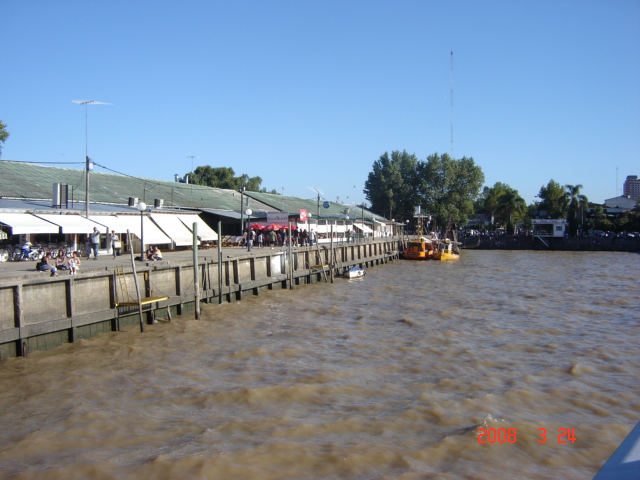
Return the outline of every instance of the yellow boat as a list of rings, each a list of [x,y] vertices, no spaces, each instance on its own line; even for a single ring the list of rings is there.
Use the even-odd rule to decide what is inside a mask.
[[[409,241],[406,249],[402,252],[404,259],[417,260],[425,260],[433,258],[433,254],[434,250],[433,244],[431,240],[421,235],[418,239]]]
[[[433,259],[443,261],[455,261],[459,260],[460,255],[457,247],[455,243],[448,239],[446,239],[440,242],[439,242],[436,248],[433,252]]]

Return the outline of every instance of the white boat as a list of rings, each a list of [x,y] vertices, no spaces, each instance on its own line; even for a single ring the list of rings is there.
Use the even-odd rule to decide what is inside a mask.
[[[357,278],[362,277],[366,274],[366,270],[358,266],[354,266],[344,273],[345,278]]]

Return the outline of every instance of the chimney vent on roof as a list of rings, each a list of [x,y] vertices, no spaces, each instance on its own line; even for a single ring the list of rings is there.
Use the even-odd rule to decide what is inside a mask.
[[[67,184],[54,183],[52,193],[52,208],[69,208],[68,203],[69,203],[68,188]]]

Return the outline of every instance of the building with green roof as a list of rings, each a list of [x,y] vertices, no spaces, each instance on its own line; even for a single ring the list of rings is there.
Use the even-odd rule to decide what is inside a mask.
[[[353,228],[366,235],[394,233],[395,229],[392,222],[361,207],[322,200],[318,197],[309,199],[267,193],[227,190],[198,185],[102,172],[87,172],[83,169],[52,167],[29,163],[0,160],[0,214],[9,212],[16,213],[50,212],[82,215],[86,210],[85,201],[87,178],[89,178],[89,210],[91,214],[133,215],[139,213],[135,207],[138,202],[143,202],[149,206],[145,212],[198,213],[209,226],[216,230],[220,221],[223,235],[241,235],[241,220],[247,221],[246,210],[251,209],[250,223],[268,224],[270,214],[286,214],[289,221],[300,224],[300,228],[313,229],[318,233],[344,232]],[[308,219],[304,224],[300,223],[300,211],[307,211]]]

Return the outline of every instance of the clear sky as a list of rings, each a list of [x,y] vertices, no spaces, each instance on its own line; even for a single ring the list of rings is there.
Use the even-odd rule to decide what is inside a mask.
[[[1,24],[0,118],[12,133],[3,149],[2,159],[36,162],[81,162],[62,166],[82,169],[85,152],[85,107],[88,112],[88,155],[98,163],[118,172],[169,181],[199,165],[232,167],[237,175],[260,176],[267,190],[312,199],[317,188],[326,200],[357,204],[364,200],[363,187],[373,163],[386,151],[405,150],[423,160],[435,152],[471,157],[484,170],[487,186],[499,181],[516,188],[529,204],[551,178],[562,184],[581,184],[589,200],[599,202],[622,193],[622,184],[627,175],[640,175],[640,0],[419,0],[190,0],[180,1],[5,0],[0,3]],[[81,106],[71,100],[93,100],[113,104]],[[453,75],[453,110],[451,106],[451,71]]]

